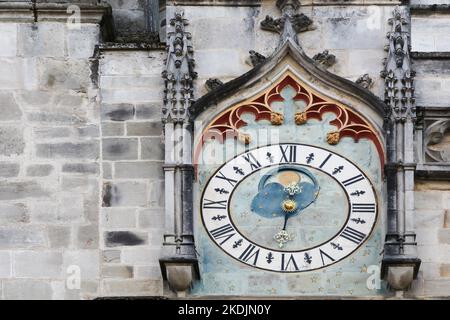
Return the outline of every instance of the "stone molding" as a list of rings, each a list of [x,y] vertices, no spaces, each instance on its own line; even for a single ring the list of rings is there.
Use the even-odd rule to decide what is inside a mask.
[[[69,7],[74,5],[80,7],[81,17],[80,23],[101,23],[105,16],[111,16],[112,12],[111,6],[105,2],[95,3],[89,2],[72,4],[74,3],[34,3],[30,1],[28,2],[0,2],[0,22],[39,22],[43,21],[60,22],[66,22],[71,14],[67,12]]]

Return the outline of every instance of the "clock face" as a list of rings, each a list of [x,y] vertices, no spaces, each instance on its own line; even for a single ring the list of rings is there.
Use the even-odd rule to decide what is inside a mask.
[[[354,164],[345,158],[328,150],[303,144],[276,144],[251,150],[234,158],[219,168],[207,182],[202,196],[201,211],[203,223],[210,237],[222,250],[235,259],[250,266],[266,270],[280,272],[303,272],[323,268],[346,258],[361,246],[372,232],[377,220],[377,201],[373,186],[365,174]]]

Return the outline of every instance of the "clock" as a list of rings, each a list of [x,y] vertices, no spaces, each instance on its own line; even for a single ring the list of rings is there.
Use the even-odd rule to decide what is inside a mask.
[[[211,240],[229,256],[248,266],[270,271],[287,273],[304,272],[320,269],[336,263],[348,257],[362,246],[371,235],[378,218],[377,197],[370,179],[358,166],[339,154],[323,148],[304,144],[287,143],[262,146],[239,155],[222,165],[208,180],[201,197],[201,215],[203,224]]]

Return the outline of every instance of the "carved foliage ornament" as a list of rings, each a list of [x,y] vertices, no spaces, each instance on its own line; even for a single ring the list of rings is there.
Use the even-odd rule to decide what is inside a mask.
[[[271,108],[272,103],[278,101],[285,101],[280,93],[285,87],[290,86],[297,91],[293,101],[303,101],[306,106],[304,110],[295,114],[295,123],[298,125],[306,124],[310,119],[315,119],[321,121],[324,113],[332,113],[336,115],[335,119],[329,123],[337,128],[328,133],[325,139],[331,145],[337,145],[343,137],[352,137],[356,143],[361,138],[369,139],[374,142],[379,153],[383,166],[384,164],[384,152],[382,144],[376,133],[367,121],[351,110],[337,103],[327,100],[309,88],[300,83],[292,74],[288,73],[279,82],[255,99],[237,105],[228,109],[214,119],[208,127],[203,132],[199,148],[209,139],[213,139],[222,143],[227,139],[232,138],[237,139],[243,143],[248,144],[252,141],[252,137],[248,134],[241,131],[241,128],[245,127],[247,123],[243,118],[243,114],[252,114],[257,122],[263,120],[269,121],[273,125],[282,125],[284,122],[284,114],[276,112]],[[196,153],[196,159],[198,159],[200,149]]]
[[[426,129],[425,136],[425,152],[431,161],[436,162],[450,162],[450,120],[441,120],[435,122]]]

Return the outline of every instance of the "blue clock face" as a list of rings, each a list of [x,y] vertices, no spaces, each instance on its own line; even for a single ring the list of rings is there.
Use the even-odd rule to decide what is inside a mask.
[[[210,179],[205,188],[202,198],[202,220],[212,240],[227,254],[245,264],[262,269],[281,272],[302,272],[322,268],[344,259],[360,247],[371,234],[377,219],[377,201],[371,182],[359,168],[343,157],[328,150],[307,145],[297,144],[280,144],[261,147],[236,157],[222,166]]]

